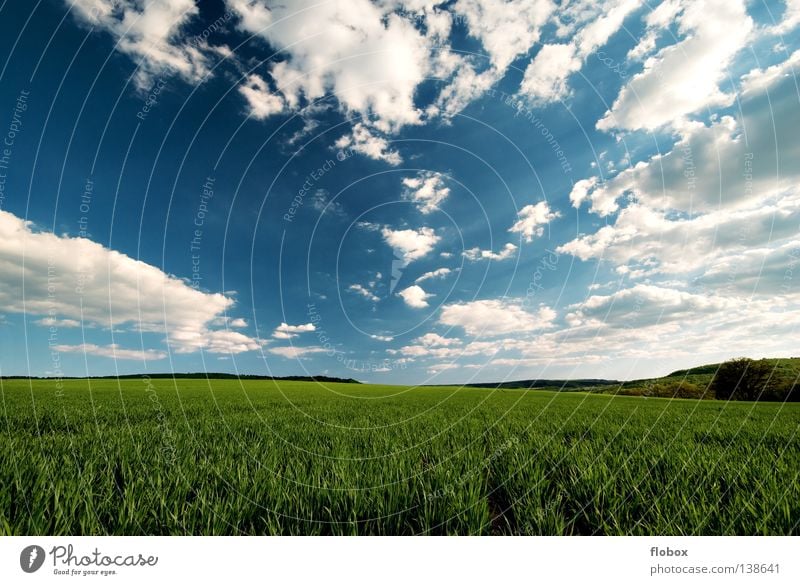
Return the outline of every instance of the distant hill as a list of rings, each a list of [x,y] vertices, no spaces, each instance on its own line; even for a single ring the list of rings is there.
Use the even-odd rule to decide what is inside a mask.
[[[568,392],[577,391],[622,395],[661,397],[692,398],[713,398],[713,393],[709,388],[714,375],[722,364],[714,363],[676,371],[662,377],[622,381],[598,379],[553,380],[549,379],[478,383],[463,385],[467,387],[501,389],[521,389],[544,388]],[[800,381],[800,356],[790,358],[766,358],[759,360],[767,363],[773,373],[772,378],[775,383],[788,387]],[[776,400],[782,398],[766,393],[761,400]],[[799,396],[795,393],[789,400],[797,400]]]
[[[789,358],[765,358],[759,361],[765,362],[772,368],[776,375],[795,377],[800,375],[800,357],[791,357]],[[669,378],[693,376],[713,376],[721,364],[715,363],[695,367],[690,369],[680,370],[668,374],[665,378]]]
[[[550,388],[573,389],[620,384],[621,382],[615,380],[599,379],[577,379],[567,380],[545,379],[536,379],[532,380],[524,380],[504,382],[471,383],[462,385],[463,387],[482,388],[519,389],[542,388]]]
[[[614,385],[586,387],[580,389],[586,391],[630,395],[690,398],[713,398],[713,393],[710,389],[711,382],[722,363],[712,363],[676,371],[662,377],[625,381]],[[789,358],[764,358],[757,361],[766,363],[772,372],[771,381],[772,388],[784,388],[776,393],[766,391],[761,400],[780,400],[784,399],[796,401],[800,396],[791,389],[800,379],[800,357]]]
[[[360,381],[350,378],[342,378],[326,376],[290,376],[280,377],[260,375],[242,374],[241,375],[226,373],[186,372],[188,373],[164,373],[142,374],[128,374],[116,376],[64,377],[60,379],[143,379],[147,378],[154,379],[230,379],[253,380],[300,381],[312,381],[334,383],[344,383],[361,384]],[[0,376],[0,379],[53,379],[47,377],[25,376]]]

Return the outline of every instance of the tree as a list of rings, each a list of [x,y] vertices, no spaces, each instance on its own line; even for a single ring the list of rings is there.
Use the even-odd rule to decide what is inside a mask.
[[[737,358],[725,362],[721,364],[714,376],[711,385],[717,399],[758,400],[764,392],[770,391],[771,369],[766,362],[753,360],[748,358]]]

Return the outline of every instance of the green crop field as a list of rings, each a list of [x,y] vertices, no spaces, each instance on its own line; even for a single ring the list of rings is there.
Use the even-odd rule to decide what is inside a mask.
[[[0,398],[0,534],[796,534],[800,534],[800,404],[675,400],[541,391],[398,387],[349,384],[189,379],[64,381],[1,380]]]

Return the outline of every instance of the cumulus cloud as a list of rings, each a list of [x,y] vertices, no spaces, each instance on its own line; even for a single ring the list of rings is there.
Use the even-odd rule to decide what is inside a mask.
[[[517,249],[517,246],[511,243],[507,243],[501,251],[496,253],[491,250],[481,250],[478,246],[464,251],[462,254],[465,258],[471,261],[477,261],[486,259],[500,261],[513,258]]]
[[[493,0],[459,0],[454,7],[456,13],[466,20],[469,34],[480,41],[489,56],[491,64],[496,70],[504,71],[516,57],[525,53],[539,40],[541,28],[548,20],[555,7],[551,0],[513,0],[501,2]]]
[[[324,348],[316,346],[303,347],[289,346],[277,346],[266,349],[268,352],[282,357],[288,359],[302,359],[308,356],[316,354],[325,353],[329,351]]]
[[[597,124],[598,129],[650,130],[682,121],[686,115],[711,107],[731,105],[735,96],[720,89],[733,58],[744,46],[753,28],[753,20],[747,15],[744,0],[695,0],[685,2],[677,20],[677,29],[683,40],[664,48],[656,55],[646,61],[644,71],[634,76],[622,90],[609,111]]]
[[[349,286],[348,290],[354,293],[363,297],[372,302],[377,302],[381,299],[371,291],[371,290],[360,284],[356,283]]]
[[[492,336],[513,333],[529,332],[551,327],[556,315],[554,311],[548,307],[542,306],[534,313],[525,310],[521,303],[512,300],[491,299],[444,305],[440,312],[439,322],[444,325],[463,328],[469,335],[479,335]]]
[[[566,320],[574,326],[603,323],[609,323],[619,327],[643,327],[671,321],[681,321],[699,318],[702,314],[733,310],[740,303],[728,298],[706,296],[656,285],[638,284],[630,288],[620,290],[608,295],[593,295],[583,302],[570,306]]]
[[[443,347],[459,345],[463,343],[459,338],[447,338],[432,332],[421,336],[415,339],[414,342],[428,347]]]
[[[405,189],[403,195],[405,199],[414,202],[423,214],[428,214],[438,209],[439,205],[450,195],[450,188],[445,184],[446,175],[433,171],[424,171],[419,173],[416,177],[405,178],[401,181]]]
[[[560,217],[560,213],[551,211],[547,202],[543,201],[533,205],[527,205],[518,212],[518,219],[508,231],[522,234],[527,242],[531,242],[533,238],[542,236],[544,231],[544,226],[554,219]]]
[[[775,26],[770,28],[769,32],[772,34],[780,35],[788,33],[792,31],[800,25],[800,0],[785,0],[784,12],[781,21]]]
[[[456,63],[453,68],[454,72],[449,82],[443,87],[434,103],[430,104],[426,110],[431,120],[440,117],[448,122],[471,103],[485,94],[503,77],[503,73],[493,68],[479,72],[475,70],[468,60],[462,57],[456,57]]]
[[[283,321],[274,331],[272,337],[278,339],[288,339],[296,337],[301,333],[310,332],[315,331],[315,326],[311,323],[300,325],[289,325]]]
[[[616,214],[613,221],[591,234],[580,236],[558,249],[586,260],[603,258],[616,264],[620,273],[645,276],[657,273],[684,273],[714,270],[717,263],[732,263],[731,257],[756,248],[772,248],[795,236],[800,219],[800,190],[796,187],[800,174],[800,138],[793,128],[800,127],[800,107],[793,78],[782,73],[789,71],[798,57],[795,53],[785,63],[762,70],[754,70],[744,76],[740,118],[722,117],[707,126],[698,122],[686,124],[672,150],[639,163],[604,183],[591,179],[577,182],[570,198],[577,207],[588,200],[592,212],[602,216]]]
[[[427,293],[418,285],[413,285],[407,288],[406,288],[398,293],[400,297],[404,300],[405,304],[413,308],[425,308],[429,306],[427,299],[434,295]]]
[[[800,294],[800,285],[797,284],[796,273],[800,264],[800,239],[790,239],[781,243],[770,245],[763,245],[717,256],[704,272],[694,280],[694,284],[705,290],[710,290],[719,294],[760,295],[788,297]]]
[[[583,23],[568,43],[548,43],[543,46],[526,68],[520,88],[520,93],[539,103],[547,103],[565,98],[569,94],[568,80],[571,75],[581,69],[584,59],[599,47],[605,45],[610,37],[619,30],[627,16],[641,5],[638,0],[615,0],[603,3],[587,3],[582,6],[584,19],[588,11],[593,17],[592,21]]]
[[[436,245],[441,239],[432,228],[426,227],[415,229],[394,230],[388,227],[382,227],[381,233],[385,241],[393,250],[396,257],[401,260],[404,267],[412,262],[424,257],[433,250]]]
[[[35,321],[35,324],[44,327],[71,328],[76,328],[81,326],[81,322],[77,320],[73,319],[61,319],[48,317],[41,319]]]
[[[262,120],[272,115],[284,111],[285,104],[283,98],[271,91],[266,81],[260,75],[252,74],[247,77],[245,82],[238,87],[239,92],[245,97],[249,107],[249,115],[256,119]]]
[[[201,44],[185,42],[185,28],[200,11],[193,0],[164,0],[149,2],[142,2],[135,0],[73,0],[71,4],[77,17],[89,25],[110,33],[116,41],[116,49],[138,61],[137,84],[143,88],[149,87],[155,75],[176,73],[190,82],[199,82],[208,73],[208,63]]]
[[[234,299],[218,293],[206,293],[189,286],[185,281],[165,273],[159,269],[84,238],[75,238],[37,231],[32,224],[4,211],[0,211],[0,303],[6,312],[45,316],[50,319],[69,320],[111,328],[127,324],[143,332],[163,332],[176,352],[182,353],[203,350],[222,353],[254,350],[262,346],[259,340],[234,331],[211,329],[216,321],[234,307]]]
[[[416,284],[432,279],[443,278],[451,274],[452,270],[448,268],[443,267],[432,271],[426,272],[415,280]]]
[[[576,54],[576,47],[571,44],[548,44],[543,46],[526,69],[524,77],[520,88],[520,92],[539,102],[547,102],[559,100],[566,96],[568,92],[567,81],[570,75],[581,68],[583,62]]]
[[[228,0],[228,4],[239,17],[238,27],[264,39],[285,58],[270,65],[269,73],[289,109],[296,109],[329,93],[336,97],[344,114],[361,119],[370,136],[361,131],[342,141],[361,154],[399,165],[399,155],[384,145],[385,136],[409,125],[417,125],[439,116],[449,119],[501,79],[514,59],[524,54],[538,41],[541,30],[556,9],[551,0],[513,0],[507,3],[484,0],[462,0],[447,7],[433,3],[371,2],[367,0],[320,3],[310,0],[302,0],[287,4],[269,4],[252,0]],[[453,52],[448,44],[454,17],[466,25],[467,34],[481,42],[489,61]],[[423,113],[414,101],[421,84],[430,77],[444,80],[444,86],[435,100]]]
[[[389,141],[384,137],[377,135],[372,131],[363,123],[358,123],[354,125],[351,133],[341,137],[335,142],[335,146],[342,150],[352,150],[375,160],[383,161],[394,166],[399,165],[402,161],[400,154],[389,146]]]
[[[800,198],[794,196],[781,199],[778,203],[766,203],[733,212],[721,211],[705,214],[692,219],[674,219],[665,212],[638,205],[628,206],[620,212],[613,224],[602,227],[595,233],[579,237],[557,248],[558,252],[571,254],[583,260],[603,258],[629,270],[646,269],[643,276],[659,273],[686,273],[711,265],[720,255],[736,251],[741,251],[773,241],[778,241],[796,235],[800,216]]]
[[[381,131],[386,132],[420,122],[420,113],[413,103],[416,86],[425,79],[430,50],[429,41],[410,21],[367,0],[319,3],[314,0],[299,0],[289,3],[260,3],[239,1],[228,4],[240,16],[239,25],[245,31],[261,37],[273,48],[285,54],[285,59],[271,65],[270,73],[289,106],[293,108],[322,97],[329,92],[335,95],[345,113],[364,118]],[[270,21],[280,25],[269,26]]]
[[[78,353],[121,360],[155,361],[163,359],[167,357],[166,352],[155,350],[138,350],[121,348],[118,344],[112,344],[104,346],[99,346],[95,344],[85,343],[76,345],[56,345],[54,349],[63,353]]]

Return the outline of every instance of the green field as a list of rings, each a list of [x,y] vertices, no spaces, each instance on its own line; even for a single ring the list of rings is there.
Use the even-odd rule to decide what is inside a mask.
[[[60,389],[56,381],[1,380],[0,428],[0,534],[800,534],[800,404],[675,400],[542,391],[404,387],[296,382],[216,380],[111,380],[66,380]]]

